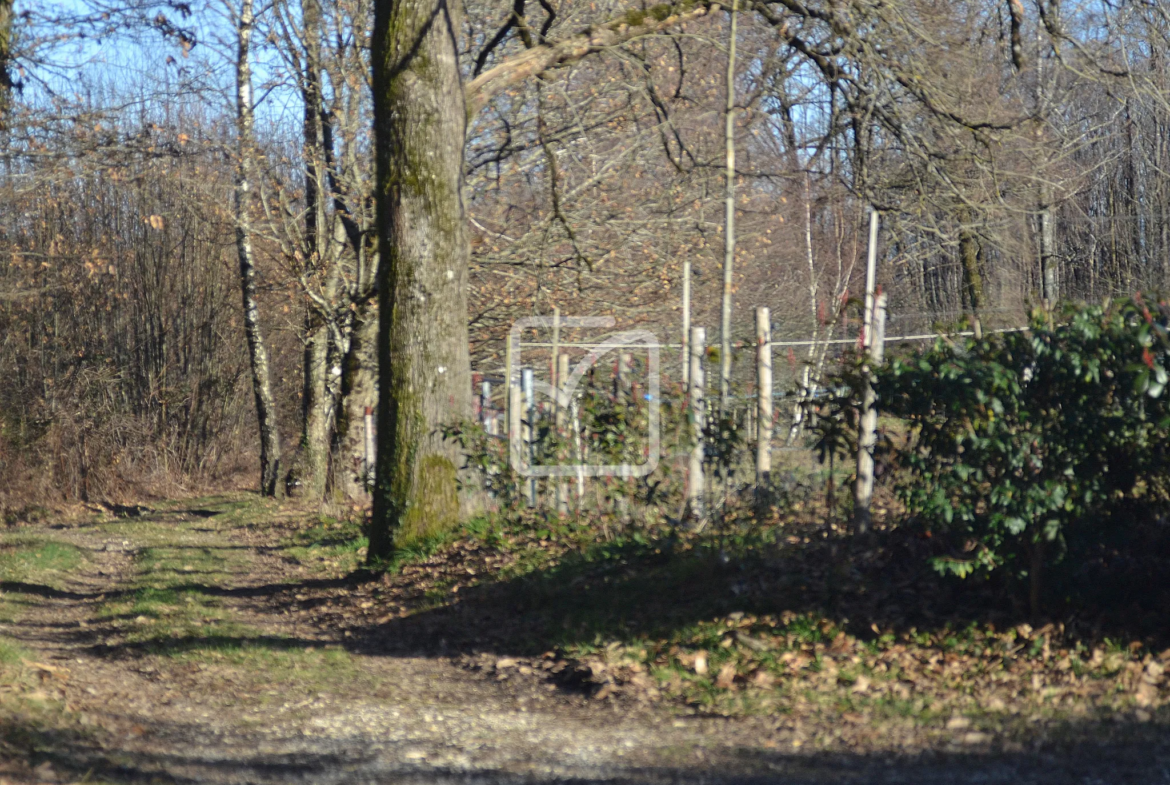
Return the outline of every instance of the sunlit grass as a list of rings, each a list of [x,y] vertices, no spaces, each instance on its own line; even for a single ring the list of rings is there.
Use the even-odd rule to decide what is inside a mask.
[[[360,524],[351,520],[338,520],[321,515],[314,524],[291,535],[282,544],[284,552],[299,564],[315,572],[333,575],[342,575],[350,573],[359,568],[365,560],[368,539],[363,533]]]
[[[46,537],[19,534],[15,535],[0,536],[0,581],[38,582],[59,587],[59,579],[80,565],[84,557],[84,551],[78,547]]]

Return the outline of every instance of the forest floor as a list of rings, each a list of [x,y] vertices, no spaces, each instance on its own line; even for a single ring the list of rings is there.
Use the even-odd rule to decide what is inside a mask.
[[[1170,726],[1163,661],[1151,639],[1087,645],[1059,626],[1037,630],[980,619],[961,630],[941,621],[929,634],[907,626],[906,598],[888,593],[821,617],[811,612],[807,573],[785,579],[782,553],[756,571],[721,551],[712,559],[650,543],[593,552],[586,559],[545,530],[522,536],[481,526],[455,541],[410,555],[383,576],[355,571],[362,547],[351,526],[241,494],[160,505],[140,515],[45,521],[0,531],[0,783],[107,782],[368,783],[1170,783]],[[765,614],[755,593],[784,593],[791,608]],[[828,589],[860,578],[832,565],[822,577]]]

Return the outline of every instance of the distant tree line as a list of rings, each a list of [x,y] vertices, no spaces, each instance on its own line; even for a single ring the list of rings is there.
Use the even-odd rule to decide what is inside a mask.
[[[375,200],[426,169],[425,141],[406,136],[387,147],[380,192],[374,142],[376,53],[394,57],[393,28],[375,36],[374,0],[314,0],[20,4],[0,6],[0,60],[7,65],[0,229],[0,459],[24,478],[7,492],[84,497],[128,493],[135,487],[246,471],[266,491],[365,503],[361,422],[378,391],[379,279],[398,271],[377,239]],[[1023,322],[1030,304],[1163,288],[1170,268],[1166,163],[1170,87],[1164,53],[1170,26],[1166,3],[1086,3],[1073,9],[1053,0],[972,0],[940,6],[922,1],[752,2],[737,4],[734,110],[736,234],[732,337],[748,339],[752,306],[770,305],[780,336],[829,337],[840,298],[861,288],[865,211],[872,205],[884,214],[879,280],[890,295],[890,314],[917,313],[924,322]],[[619,2],[474,2],[465,4],[450,57],[466,118],[429,140],[432,153],[455,138],[455,200],[424,240],[441,246],[460,223],[436,282],[393,278],[439,291],[449,269],[459,292],[436,302],[436,314],[462,323],[441,385],[431,373],[399,379],[420,389],[466,388],[455,402],[428,398],[419,434],[467,407],[469,365],[492,372],[502,366],[502,338],[514,318],[534,313],[607,314],[678,337],[684,267],[693,273],[692,322],[717,326],[723,258],[727,8],[691,2],[632,9]],[[398,23],[426,3],[379,3]],[[411,343],[385,323],[386,352],[408,351]],[[91,63],[120,46],[132,62]]]

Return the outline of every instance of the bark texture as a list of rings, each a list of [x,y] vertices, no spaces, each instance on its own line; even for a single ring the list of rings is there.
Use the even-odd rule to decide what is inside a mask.
[[[368,484],[364,469],[365,451],[364,415],[366,407],[374,407],[377,403],[377,308],[368,302],[359,306],[355,315],[349,348],[344,362],[340,404],[335,435],[335,455],[332,470],[335,491],[347,499],[362,501],[369,497]]]
[[[253,163],[253,131],[254,125],[250,49],[254,20],[251,0],[243,0],[237,24],[237,38],[236,90],[237,172],[234,193],[234,206],[236,226],[236,240],[243,304],[244,324],[248,346],[253,389],[260,435],[261,493],[270,497],[278,494],[281,452],[270,378],[269,356],[260,325],[249,204]]]
[[[320,501],[324,496],[327,482],[333,403],[327,384],[330,371],[329,354],[330,345],[328,328],[318,314],[312,312],[306,322],[304,340],[302,406],[302,432],[300,448],[295,465],[290,474],[290,480],[299,486],[299,491],[307,498]]]
[[[440,0],[379,0],[375,5],[373,60],[379,239],[380,243],[378,452],[369,557],[373,561],[385,558],[398,546],[450,529],[458,522],[460,506],[457,490],[458,449],[442,435],[444,426],[463,420],[470,412],[470,378],[467,319],[467,278],[468,242],[462,193],[466,111],[458,63],[457,43],[461,34],[461,8]]]
[[[295,486],[306,498],[318,501],[324,497],[328,479],[334,401],[329,389],[331,365],[329,361],[330,345],[329,326],[317,307],[311,306],[305,323],[302,404],[302,428],[300,448],[289,476],[290,489]],[[306,279],[315,276],[326,266],[323,245],[327,220],[323,203],[325,160],[323,120],[321,47],[321,10],[319,0],[302,0],[302,41],[304,48],[304,70],[301,87],[304,106],[303,127],[303,153],[305,164],[305,251]],[[323,294],[331,301],[335,295],[334,286],[330,285]],[[336,268],[335,264],[327,271],[330,275]]]
[[[963,276],[963,292],[973,315],[973,327],[977,340],[982,338],[981,312],[984,306],[984,291],[981,271],[982,263],[982,248],[977,236],[968,228],[963,228],[959,235],[959,253]]]
[[[11,89],[13,85],[10,69],[11,53],[12,10],[13,0],[0,0],[0,127],[6,126],[6,116],[9,104]]]

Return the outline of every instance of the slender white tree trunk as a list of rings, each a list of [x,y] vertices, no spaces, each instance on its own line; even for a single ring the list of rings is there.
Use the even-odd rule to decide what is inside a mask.
[[[271,496],[279,494],[280,442],[270,378],[269,356],[260,325],[249,203],[254,155],[253,134],[254,124],[250,50],[254,19],[252,0],[242,0],[236,21],[237,33],[236,93],[237,168],[233,202],[236,226],[236,242],[243,302],[244,325],[249,351],[250,365],[260,437],[261,493]]]
[[[734,129],[735,99],[735,75],[737,24],[737,0],[732,0],[728,39],[728,53],[726,77],[725,140],[726,166],[725,199],[725,239],[721,320],[721,357],[720,404],[721,412],[726,413],[730,406],[731,342],[731,327],[735,241],[735,152]]]

